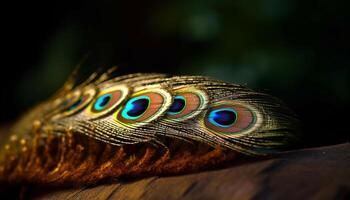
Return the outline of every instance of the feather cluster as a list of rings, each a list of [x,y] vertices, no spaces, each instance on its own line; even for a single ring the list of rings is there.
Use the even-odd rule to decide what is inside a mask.
[[[73,75],[53,97],[32,109],[14,125],[0,152],[0,181],[15,182],[26,182],[60,184],[88,184],[109,178],[152,175],[153,174],[172,174],[196,171],[233,160],[240,154],[251,156],[269,155],[287,148],[295,142],[298,122],[294,114],[278,99],[269,95],[257,92],[243,86],[224,82],[201,76],[171,76],[163,74],[133,74],[111,78],[111,70],[102,74],[94,73],[83,83],[75,86]]]

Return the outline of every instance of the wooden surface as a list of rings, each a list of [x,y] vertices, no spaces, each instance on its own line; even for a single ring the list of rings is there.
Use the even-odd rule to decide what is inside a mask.
[[[151,177],[135,181],[110,184],[88,188],[70,189],[60,189],[49,191],[43,191],[39,188],[35,191],[30,191],[30,197],[36,199],[103,199],[153,199],[151,200],[194,199],[265,199],[350,199],[350,143],[343,144],[318,148],[293,151],[284,153],[275,158],[242,164],[223,169],[173,177]]]

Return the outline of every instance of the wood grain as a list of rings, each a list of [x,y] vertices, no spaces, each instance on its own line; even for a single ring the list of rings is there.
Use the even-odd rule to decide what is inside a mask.
[[[318,199],[350,199],[350,143],[343,144],[318,148],[300,150],[282,153],[276,157],[264,160],[237,165],[223,169],[192,174],[170,177],[152,177],[134,181],[126,182],[116,182],[112,184],[98,186],[89,188],[67,189],[60,189],[49,191],[40,191],[40,187],[30,192],[30,198],[37,199],[98,199],[102,200],[113,199],[133,200],[144,199],[160,200],[187,199],[195,200],[216,199]]]

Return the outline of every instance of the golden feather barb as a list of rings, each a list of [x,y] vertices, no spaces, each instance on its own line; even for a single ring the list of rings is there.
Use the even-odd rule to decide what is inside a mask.
[[[92,182],[108,177],[117,177],[129,174],[151,173],[155,174],[172,171],[179,172],[184,171],[194,165],[207,165],[212,158],[217,161],[222,160],[232,159],[232,155],[222,159],[223,153],[214,153],[220,151],[240,153],[251,156],[255,155],[268,155],[287,148],[297,140],[298,126],[298,121],[293,113],[279,100],[269,95],[256,92],[243,86],[224,82],[201,76],[171,76],[163,74],[133,74],[111,78],[109,71],[99,76],[95,73],[80,85],[74,86],[73,79],[69,79],[62,89],[51,98],[37,106],[20,119],[13,127],[0,154],[0,179],[17,181],[22,180],[30,181],[35,180],[23,174],[36,166],[41,169],[33,174],[53,174],[61,172],[73,171],[68,166],[75,166],[71,162],[81,159],[78,155],[92,158],[76,164],[80,170],[80,175],[90,172],[90,176],[84,182]],[[215,148],[210,154],[206,151],[206,157],[197,162],[177,157],[177,164],[172,167],[162,167],[159,163],[147,166],[145,159],[156,154],[157,149],[166,149],[164,154],[155,159],[159,161],[169,156],[169,149],[175,148],[173,142],[170,145],[169,140],[182,143],[177,151],[184,152],[202,145]],[[124,157],[126,147],[131,149],[140,145],[147,146],[140,159],[137,169],[112,174],[103,172],[105,165],[112,165],[114,170],[118,168],[112,164],[114,159]],[[74,177],[79,177],[77,171],[73,177],[72,173],[69,178],[57,177],[35,179],[38,182],[71,182],[75,184]],[[95,151],[100,153],[101,159],[97,163],[93,150],[96,146],[91,143],[98,144]],[[5,173],[15,174],[3,178]],[[99,171],[95,177],[92,169]],[[188,146],[184,145],[192,142],[196,145]],[[191,169],[199,169],[203,167],[191,167]],[[126,162],[131,162],[129,157]]]

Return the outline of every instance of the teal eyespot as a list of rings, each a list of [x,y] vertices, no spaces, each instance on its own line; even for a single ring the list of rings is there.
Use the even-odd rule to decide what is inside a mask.
[[[71,111],[76,109],[83,101],[83,97],[79,97],[79,99],[77,100],[65,110],[70,111]],[[66,103],[65,101],[64,103]]]
[[[173,122],[175,121],[179,122],[180,121],[184,121],[193,118],[197,116],[201,113],[203,113],[203,109],[204,111],[207,106],[208,102],[208,97],[206,93],[202,90],[199,89],[195,87],[185,87],[187,88],[182,88],[176,89],[172,92],[177,95],[173,97],[173,101],[170,107],[167,112],[167,116],[166,120],[169,120]]]
[[[208,118],[209,122],[216,126],[224,128],[227,128],[232,126],[236,123],[237,119],[237,112],[232,108],[219,108],[221,109],[213,110],[209,113],[209,114]]]
[[[126,128],[142,126],[156,119],[166,113],[170,106],[172,102],[172,98],[171,94],[167,91],[163,89],[159,88],[154,88],[150,89],[140,90],[132,94],[130,98],[123,106],[119,107],[113,115],[114,120],[117,124]]]
[[[173,102],[168,111],[167,114],[171,115],[175,115],[180,113],[185,109],[186,105],[186,99],[182,96],[175,96]]]
[[[96,100],[96,101],[93,107],[94,107],[95,110],[100,111],[104,109],[108,104],[112,98],[112,94],[106,94],[101,96]]]
[[[70,116],[77,113],[82,111],[92,100],[95,96],[96,92],[94,88],[88,88],[82,92],[78,91],[74,92],[67,95],[62,103],[62,108],[63,112],[57,114],[52,117],[52,119],[57,119]]]
[[[145,113],[148,108],[150,104],[150,98],[147,96],[143,95],[141,96],[135,97],[131,99],[126,103],[125,107],[122,111],[121,114],[123,118],[131,120],[135,120],[139,118]]]
[[[107,86],[99,88],[99,93],[94,100],[90,103],[88,107],[85,111],[84,114],[87,118],[92,119],[96,119],[109,113],[116,109],[117,107],[121,105],[122,102],[126,99],[129,92],[129,88],[124,85],[116,85],[111,87],[107,87]]]
[[[244,103],[238,102],[231,100],[217,102],[211,105],[211,107],[208,111],[203,121],[206,128],[212,133],[221,135],[229,137],[235,137],[242,134],[247,133],[253,130],[259,126],[257,120],[261,120],[259,112],[253,107]]]

